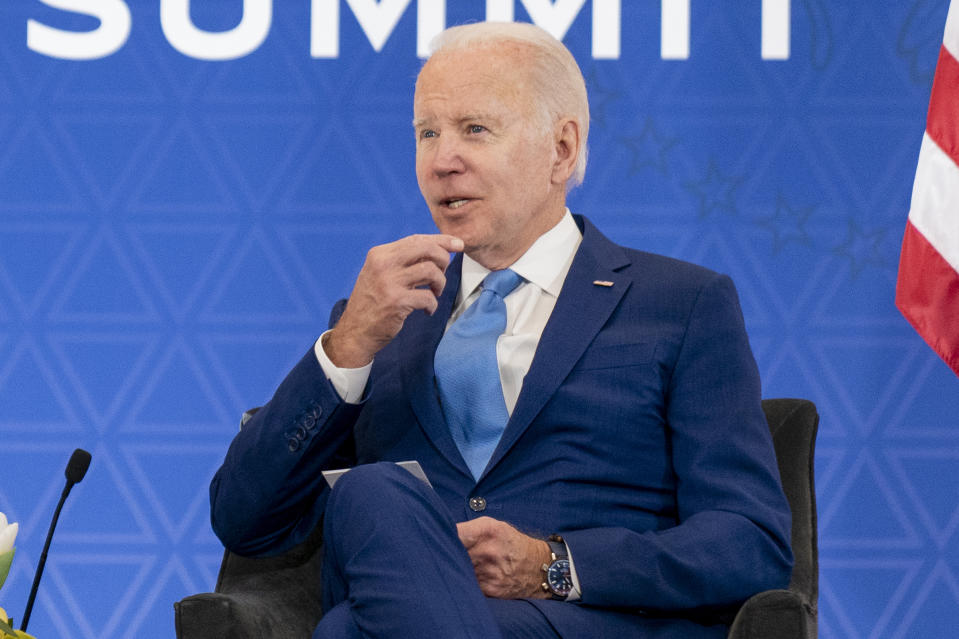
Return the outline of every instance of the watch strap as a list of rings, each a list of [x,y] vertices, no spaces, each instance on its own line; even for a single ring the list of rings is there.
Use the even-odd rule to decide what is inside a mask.
[[[564,541],[557,535],[551,535],[547,542],[553,555],[552,561],[559,559],[568,559],[568,551]],[[556,540],[553,540],[555,536]]]

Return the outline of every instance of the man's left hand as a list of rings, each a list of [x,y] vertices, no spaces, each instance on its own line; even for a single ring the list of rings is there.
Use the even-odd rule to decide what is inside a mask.
[[[542,566],[551,556],[548,544],[544,541],[527,536],[506,523],[489,517],[482,517],[477,519],[457,524],[458,534],[472,561],[481,590],[486,596],[503,599],[536,598],[547,598],[548,594],[541,587],[544,577]]]

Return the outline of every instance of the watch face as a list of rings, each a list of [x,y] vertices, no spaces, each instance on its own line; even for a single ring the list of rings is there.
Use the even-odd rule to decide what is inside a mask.
[[[568,595],[572,588],[572,583],[570,575],[570,565],[568,559],[560,559],[553,562],[548,568],[546,577],[548,586],[553,593],[562,596]]]

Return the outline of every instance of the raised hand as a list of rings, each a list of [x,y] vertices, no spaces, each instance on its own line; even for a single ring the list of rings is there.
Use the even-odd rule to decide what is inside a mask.
[[[411,235],[394,242],[374,247],[369,251],[344,311],[337,324],[324,338],[323,347],[327,355],[337,367],[356,368],[367,365],[377,352],[392,340],[401,329],[407,316],[415,310],[423,310],[431,315],[437,308],[437,299],[446,284],[445,271],[449,262],[449,253],[463,251],[463,241],[450,235]]]

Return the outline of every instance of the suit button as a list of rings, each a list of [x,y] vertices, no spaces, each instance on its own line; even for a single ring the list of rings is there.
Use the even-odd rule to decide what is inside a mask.
[[[476,512],[480,512],[485,510],[487,505],[485,498],[481,497],[472,497],[469,501],[469,506],[472,511]]]

